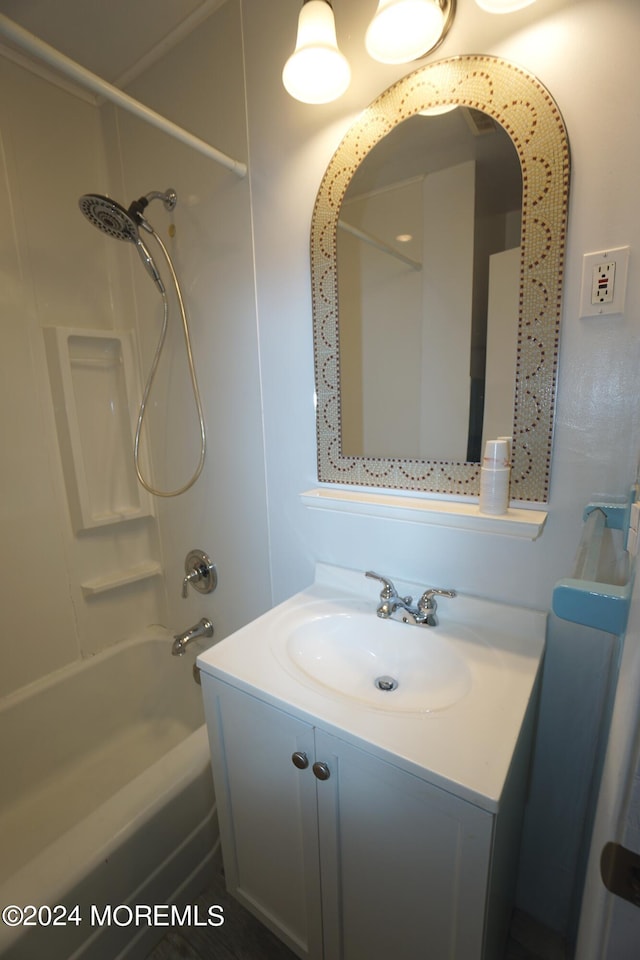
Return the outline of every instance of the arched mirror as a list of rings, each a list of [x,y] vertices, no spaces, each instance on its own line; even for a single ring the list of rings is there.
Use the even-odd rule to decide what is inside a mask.
[[[319,479],[323,481],[448,494],[478,494],[483,441],[498,436],[513,436],[512,498],[544,502],[548,495],[569,174],[568,142],[560,113],[547,90],[534,77],[510,63],[489,56],[467,56],[428,64],[395,84],[366,109],[346,135],[330,163],[319,190],[314,211],[311,237]]]

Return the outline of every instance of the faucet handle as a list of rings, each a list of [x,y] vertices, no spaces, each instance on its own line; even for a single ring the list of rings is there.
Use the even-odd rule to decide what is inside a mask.
[[[190,571],[192,572],[186,574],[183,580],[182,591],[182,598],[186,599],[188,595],[188,587],[191,583],[195,586],[201,579],[201,573],[197,568]]]
[[[215,565],[204,551],[195,549],[188,552],[185,561],[185,574],[182,585],[182,598],[187,599],[189,584],[200,593],[208,593],[214,591],[217,585],[217,571]]]
[[[392,598],[398,596],[395,586],[391,580],[372,571],[367,571],[365,574],[366,577],[378,580],[384,585],[380,595],[382,600],[387,600]]]
[[[434,609],[436,605],[433,598],[436,596],[441,596],[449,598],[452,598],[456,596],[456,591],[437,588],[427,588],[418,603],[418,609],[424,611]]]

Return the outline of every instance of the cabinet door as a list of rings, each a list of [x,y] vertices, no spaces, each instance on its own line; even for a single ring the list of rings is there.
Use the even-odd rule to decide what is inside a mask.
[[[322,947],[315,779],[312,772],[314,737],[311,726],[228,685],[202,674],[203,693],[212,753],[212,760],[227,889],[246,907],[267,925],[300,957],[318,960],[322,957]],[[295,752],[308,756],[308,768],[298,769],[291,760]]]
[[[325,946],[325,957],[335,960],[471,960],[482,958],[484,918],[493,819],[489,814],[392,765],[316,729],[316,759],[327,763],[332,775],[317,784]]]

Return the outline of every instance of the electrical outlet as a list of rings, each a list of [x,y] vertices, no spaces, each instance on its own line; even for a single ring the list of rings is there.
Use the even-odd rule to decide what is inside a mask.
[[[610,261],[597,264],[592,270],[592,285],[591,304],[595,306],[605,303],[612,303],[614,299],[616,261],[611,260]]]
[[[582,291],[580,317],[584,317],[617,314],[622,314],[624,311],[629,253],[629,247],[627,246],[583,255]]]

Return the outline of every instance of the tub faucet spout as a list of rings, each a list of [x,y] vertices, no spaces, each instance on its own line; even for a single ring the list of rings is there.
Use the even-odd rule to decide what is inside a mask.
[[[210,620],[206,618],[202,618],[198,623],[182,633],[174,636],[174,641],[172,647],[172,653],[175,657],[184,655],[187,645],[192,641],[200,637],[212,637],[214,633],[214,627]]]

